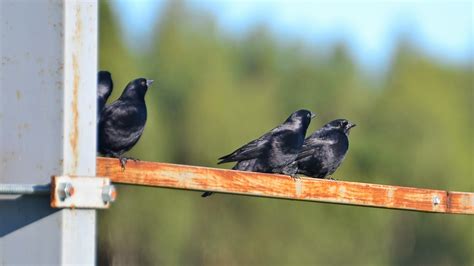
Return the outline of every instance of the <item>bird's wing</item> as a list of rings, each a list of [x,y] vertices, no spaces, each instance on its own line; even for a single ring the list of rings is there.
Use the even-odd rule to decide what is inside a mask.
[[[105,117],[114,116],[116,115],[121,116],[125,114],[122,107],[124,107],[124,104],[120,101],[117,100],[117,101],[105,106],[102,112],[102,116]]]
[[[219,158],[220,162],[218,164],[227,162],[247,160],[259,157],[267,147],[268,149],[271,137],[268,133],[259,138],[250,142],[228,155]]]
[[[322,151],[322,150],[325,146],[329,146],[334,144],[337,143],[333,140],[328,139],[328,140],[313,138],[312,139],[311,137],[306,139],[298,155],[297,160],[301,160],[301,159],[309,157]]]
[[[119,100],[111,104],[106,106],[101,114],[101,118],[99,124],[99,148],[108,147],[107,149],[113,150],[119,153],[127,151],[134,146],[141,136],[144,128],[144,123],[141,123],[139,119],[136,118],[140,111],[137,107]]]
[[[327,145],[333,145],[337,143],[337,141],[333,139],[328,139],[314,138],[310,138],[305,140],[305,145],[310,146]]]
[[[257,159],[252,159],[250,160],[238,161],[236,165],[232,168],[233,170],[248,171],[256,171],[254,170],[256,162]]]
[[[224,156],[220,158],[219,164],[228,162],[248,160],[256,158],[262,155],[266,150],[271,149],[272,139],[276,136],[284,133],[285,132],[289,131],[288,126],[284,123],[274,128],[260,137],[248,143],[230,154]]]
[[[300,160],[304,158],[311,157],[314,153],[316,149],[319,149],[316,147],[312,147],[308,145],[303,145],[303,146],[299,153],[298,152],[297,160]]]
[[[130,123],[134,123],[134,118],[135,118],[134,114],[138,113],[138,109],[132,105],[126,103],[118,100],[109,105],[105,106],[101,115],[101,120],[116,124],[116,126],[125,125]]]

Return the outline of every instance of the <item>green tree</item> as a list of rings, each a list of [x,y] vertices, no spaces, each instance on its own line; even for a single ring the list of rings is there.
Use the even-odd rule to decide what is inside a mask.
[[[319,115],[310,128],[311,132],[334,118],[347,118],[358,124],[350,136],[351,144],[347,159],[333,177],[344,180],[467,191],[473,191],[473,111],[472,107],[473,85],[472,65],[456,66],[437,61],[423,54],[402,38],[388,70],[374,79],[369,78],[351,56],[344,41],[325,49],[321,44],[309,44],[296,40],[281,40],[260,23],[241,35],[235,36],[221,30],[212,16],[192,9],[184,1],[169,1],[160,15],[147,49],[136,51],[127,47],[108,2],[100,1],[100,68],[111,70],[116,86],[113,97],[117,97],[128,80],[142,76],[156,80],[146,97],[149,118],[143,137],[131,153],[136,157],[147,160],[217,167],[216,159],[272,128],[296,109],[308,108]],[[218,194],[206,199],[199,198],[199,192],[121,186],[118,200],[111,209],[99,215],[99,264],[231,265],[474,265],[473,217],[453,216],[257,198]]]

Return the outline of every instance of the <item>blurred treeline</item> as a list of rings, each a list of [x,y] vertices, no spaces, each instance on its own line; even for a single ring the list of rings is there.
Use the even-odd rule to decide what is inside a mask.
[[[272,128],[296,109],[307,108],[319,114],[307,132],[312,132],[329,120],[345,117],[358,124],[350,136],[351,145],[346,160],[333,177],[344,180],[463,191],[473,191],[473,64],[464,66],[450,65],[425,56],[406,40],[401,40],[388,70],[374,78],[365,74],[351,57],[343,42],[325,49],[295,40],[285,40],[275,36],[262,25],[255,27],[242,36],[236,37],[221,31],[213,17],[191,9],[180,1],[170,1],[154,26],[151,47],[133,52],[126,45],[109,3],[100,1],[100,69],[111,70],[116,85],[111,99],[118,97],[127,82],[141,76],[156,80],[146,97],[149,114],[147,126],[142,139],[130,154],[146,160],[216,167],[216,159]],[[444,215],[237,196],[218,194],[204,200],[198,192],[122,186],[118,200],[110,209],[99,214],[98,264],[131,265],[161,264],[166,265],[474,265],[474,220],[472,216]]]

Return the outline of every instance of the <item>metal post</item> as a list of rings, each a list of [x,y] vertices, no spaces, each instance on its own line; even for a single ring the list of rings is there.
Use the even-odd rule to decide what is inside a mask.
[[[95,176],[96,120],[97,27],[97,1],[74,0],[62,1],[37,0],[33,1],[1,0],[0,7],[0,184],[48,184],[52,175]],[[50,207],[49,196],[0,196],[0,265],[21,264],[86,264],[95,264],[96,214],[95,210],[55,209]]]

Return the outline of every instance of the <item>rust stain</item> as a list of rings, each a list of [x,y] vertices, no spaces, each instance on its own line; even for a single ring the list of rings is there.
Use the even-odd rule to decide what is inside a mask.
[[[72,161],[72,167],[71,172],[73,173],[77,172],[79,156],[78,144],[79,138],[79,101],[78,103],[79,96],[80,76],[80,71],[78,55],[75,52],[72,56],[73,85],[73,92],[71,105],[72,119],[72,126],[69,138],[73,158]],[[73,37],[74,41],[78,43],[77,46],[80,47],[80,43],[82,38],[82,27],[81,10],[79,4],[76,9],[76,24],[75,31]]]
[[[452,207],[451,209],[451,196],[449,191],[446,191],[446,209],[449,211],[451,211]]]
[[[474,211],[474,193],[469,193],[455,192],[449,191],[447,194],[447,201],[448,211],[451,213],[473,213]]]
[[[59,200],[55,197],[57,197],[56,192],[57,189],[55,179],[57,177],[53,176],[51,178],[51,186],[50,201],[50,205],[51,207],[56,208],[57,206],[57,200]]]
[[[111,198],[114,200],[117,198],[118,192],[115,190],[114,189],[111,193]]]
[[[16,90],[16,97],[18,101],[21,100],[22,96],[21,91],[20,90]]]
[[[76,12],[76,23],[75,36],[73,36],[79,40],[81,39],[82,27],[81,9],[81,6],[79,5],[77,5]]]
[[[75,173],[78,166],[78,157],[79,155],[78,150],[79,128],[79,120],[78,101],[79,85],[80,77],[79,70],[79,66],[77,61],[77,57],[74,53],[72,60],[74,77],[73,75],[73,93],[71,106],[72,118],[72,126],[70,134],[69,139],[70,144],[73,155],[73,169],[70,170]]]
[[[69,189],[69,193],[71,197],[75,194],[75,189],[76,188],[72,187]]]
[[[296,183],[290,176],[246,172],[193,166],[148,162],[141,161],[137,163],[127,164],[126,171],[122,172],[118,159],[102,158],[97,158],[97,176],[109,176],[111,181],[116,183],[196,190],[208,190],[220,192],[258,196],[323,202],[386,208],[431,212],[474,214],[474,193],[464,192],[450,192],[451,204],[450,208],[445,208],[443,203],[447,202],[446,191],[353,182],[322,180],[301,177]],[[442,203],[437,206],[433,205],[433,195],[438,195]]]

